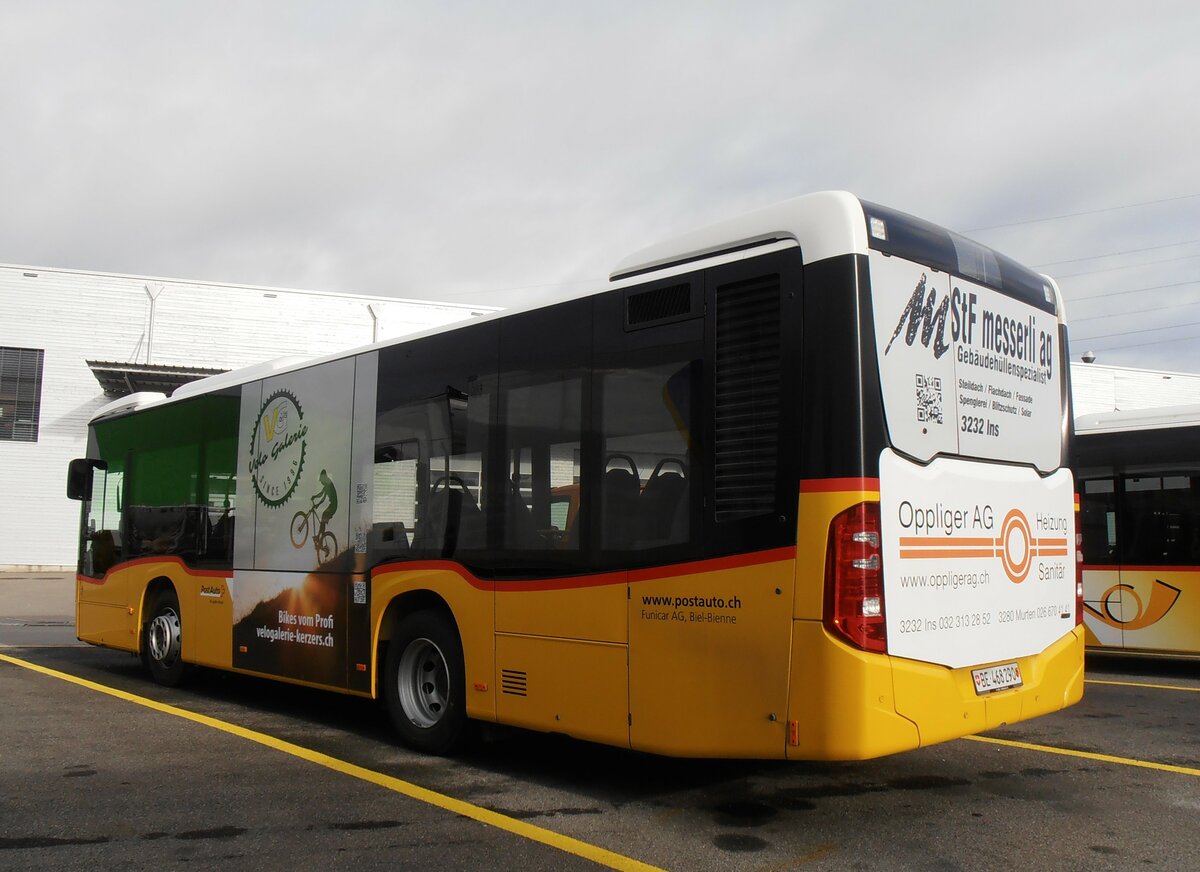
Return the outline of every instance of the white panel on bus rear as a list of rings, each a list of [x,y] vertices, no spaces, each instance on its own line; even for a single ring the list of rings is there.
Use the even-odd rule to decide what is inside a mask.
[[[944,454],[1033,464],[1046,473],[1055,470],[1062,462],[1061,370],[1056,317],[980,284],[872,250],[870,264],[875,336],[889,437],[894,448],[922,461]]]
[[[889,654],[958,668],[1037,654],[1075,628],[1075,530],[1073,477],[1065,468],[1043,479],[1030,467],[941,458],[923,467],[885,448],[880,458],[880,498],[885,610]]]

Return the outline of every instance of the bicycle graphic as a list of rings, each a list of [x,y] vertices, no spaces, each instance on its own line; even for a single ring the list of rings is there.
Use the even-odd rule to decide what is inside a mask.
[[[290,533],[293,546],[298,549],[303,547],[310,537],[310,532],[315,531],[312,536],[313,545],[319,564],[325,563],[337,553],[337,540],[333,533],[325,529],[317,514],[317,507],[314,503],[309,509],[297,511],[290,524]]]

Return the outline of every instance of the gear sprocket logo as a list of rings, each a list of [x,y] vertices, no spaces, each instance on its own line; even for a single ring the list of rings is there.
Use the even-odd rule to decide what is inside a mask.
[[[255,492],[262,503],[271,508],[282,506],[289,500],[299,483],[305,461],[307,428],[299,402],[290,391],[280,390],[270,395],[263,404],[255,422],[250,442],[249,470]]]

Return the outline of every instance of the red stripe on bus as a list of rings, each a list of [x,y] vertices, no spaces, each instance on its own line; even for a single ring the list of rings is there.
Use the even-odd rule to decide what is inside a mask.
[[[176,565],[190,575],[200,577],[221,578],[228,579],[233,577],[233,570],[198,569],[188,566],[181,558],[174,556],[158,556],[156,557],[144,557],[118,563],[105,572],[104,576],[99,579],[77,573],[77,581],[98,585],[104,585],[113,573],[137,566],[168,563]]]
[[[485,591],[524,592],[591,588],[617,584],[653,581],[704,573],[734,570],[794,559],[795,549],[786,547],[764,551],[660,567],[586,575],[539,579],[513,580],[485,580],[477,577],[459,563],[447,560],[404,561],[382,564],[370,570],[372,577],[387,572],[417,572],[435,570],[455,573],[474,588]]]
[[[629,582],[642,582],[709,572],[725,571],[744,568],[795,559],[795,549],[787,547],[667,566],[633,570],[629,571]]]
[[[829,478],[827,479],[814,479],[802,480],[800,484],[800,493],[853,492],[878,492],[880,488],[880,480],[876,478]]]

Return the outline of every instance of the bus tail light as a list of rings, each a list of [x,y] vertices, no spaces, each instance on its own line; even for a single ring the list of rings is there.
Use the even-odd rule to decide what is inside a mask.
[[[1075,565],[1076,569],[1075,578],[1075,625],[1079,626],[1083,623],[1084,601],[1083,572],[1084,560],[1082,538],[1080,499],[1077,493],[1075,499]]]
[[[840,513],[831,522],[827,549],[825,582],[824,623],[828,629],[862,650],[885,653],[887,649],[884,603],[880,513],[878,502],[862,502]]]

